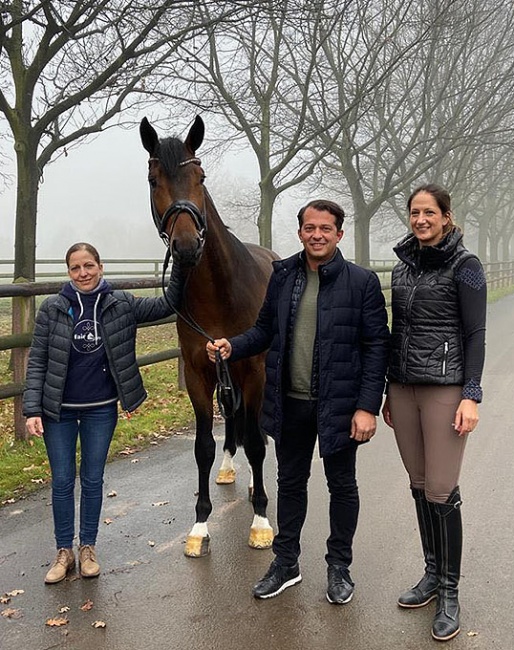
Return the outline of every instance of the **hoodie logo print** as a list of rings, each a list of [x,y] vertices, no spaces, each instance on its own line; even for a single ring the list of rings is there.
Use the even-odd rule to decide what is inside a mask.
[[[80,353],[87,354],[94,353],[103,347],[103,342],[97,327],[96,337],[95,334],[95,328],[94,321],[88,319],[77,322],[74,329],[72,344],[75,350]]]

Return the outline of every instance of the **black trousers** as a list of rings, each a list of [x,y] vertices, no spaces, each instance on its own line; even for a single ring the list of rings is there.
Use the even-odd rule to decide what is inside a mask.
[[[274,539],[273,550],[279,563],[290,566],[298,560],[301,551],[300,544],[300,535],[307,514],[308,493],[307,489],[314,449],[317,438],[317,401],[299,400],[287,397],[284,403],[284,413],[281,440],[276,446],[276,453],[278,468],[277,520],[278,532]],[[328,564],[334,564],[349,567],[352,561],[352,544],[357,524],[359,509],[359,497],[356,479],[356,458],[357,446],[353,444],[334,454],[323,458],[324,470],[330,496],[329,514],[330,518],[330,534],[327,540],[327,552],[325,558]]]

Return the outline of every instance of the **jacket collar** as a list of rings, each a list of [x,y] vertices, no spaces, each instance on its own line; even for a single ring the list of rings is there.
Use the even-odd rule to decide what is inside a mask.
[[[441,241],[434,246],[430,246],[420,247],[417,239],[412,233],[408,235],[397,244],[393,249],[395,253],[401,261],[411,267],[430,268],[439,268],[447,264],[455,254],[462,246],[463,235],[459,230],[455,229],[445,235]]]
[[[287,275],[286,274],[292,271],[296,271],[299,266],[305,267],[305,252],[303,250],[289,257],[282,260],[273,261],[274,273]],[[338,247],[332,259],[318,267],[318,274],[322,277],[330,279],[338,275],[346,262],[339,248]]]

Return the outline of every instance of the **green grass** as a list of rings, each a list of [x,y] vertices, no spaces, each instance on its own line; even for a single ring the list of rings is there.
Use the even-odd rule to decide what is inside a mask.
[[[488,290],[488,303],[492,303],[496,302],[502,298],[513,293],[514,293],[514,284],[513,286],[505,287],[497,289],[492,290]]]
[[[141,371],[149,398],[129,417],[121,411],[119,420],[110,450],[109,458],[132,453],[192,425],[195,416],[186,391],[178,389],[178,360],[172,360],[143,367]],[[15,441],[13,422],[14,399],[0,400],[0,504],[23,497],[49,481],[50,472],[43,440],[34,438],[27,442]],[[138,330],[137,353],[142,354],[177,347],[176,326],[167,324]],[[0,384],[12,381],[9,365],[9,351],[1,351],[0,356]],[[9,333],[3,325],[4,318],[0,317],[0,333]]]

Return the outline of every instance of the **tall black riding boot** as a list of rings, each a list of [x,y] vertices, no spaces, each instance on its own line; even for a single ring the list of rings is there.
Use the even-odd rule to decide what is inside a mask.
[[[413,499],[414,497],[423,552],[425,560],[425,573],[419,582],[407,591],[401,594],[398,600],[398,606],[405,608],[417,608],[425,606],[436,597],[439,583],[436,573],[435,548],[434,541],[434,528],[431,520],[432,516],[424,491],[416,488],[411,488]]]
[[[432,637],[439,641],[447,641],[456,636],[460,631],[459,617],[460,609],[458,599],[458,588],[460,576],[462,549],[462,536],[461,501],[458,485],[450,495],[445,504],[429,503],[434,515],[435,546],[437,574],[439,582],[436,611],[432,628]]]

